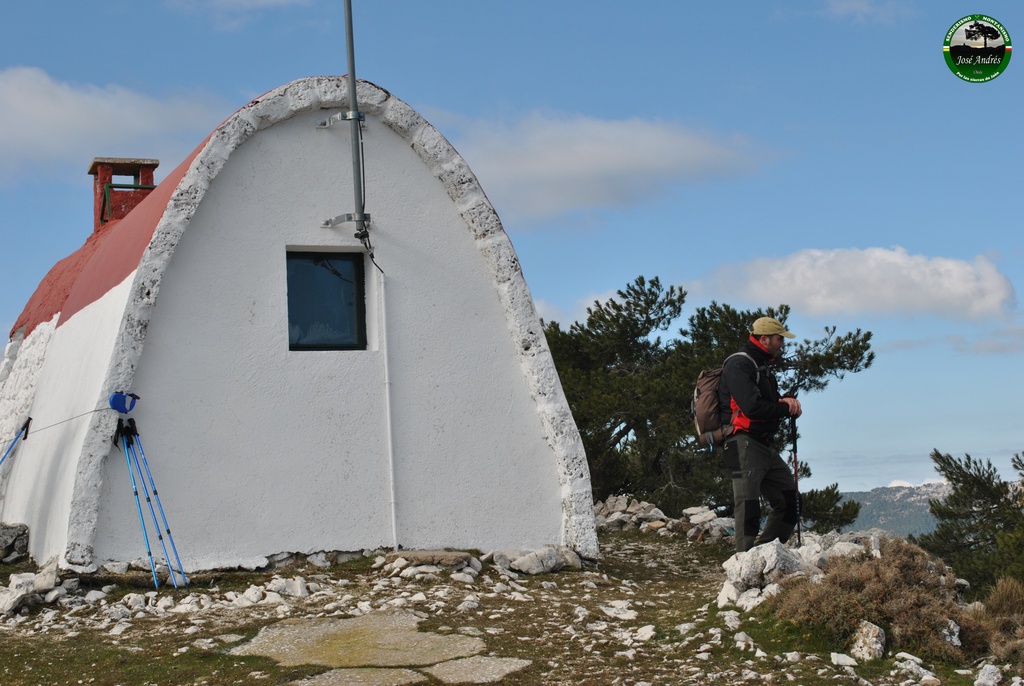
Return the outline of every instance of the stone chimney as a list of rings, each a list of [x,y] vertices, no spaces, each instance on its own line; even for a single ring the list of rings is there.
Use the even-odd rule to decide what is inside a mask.
[[[105,223],[123,218],[143,200],[154,188],[154,170],[160,165],[157,159],[115,158],[94,158],[88,173],[94,176],[94,231],[98,230]],[[115,182],[115,177],[130,177],[132,182]]]

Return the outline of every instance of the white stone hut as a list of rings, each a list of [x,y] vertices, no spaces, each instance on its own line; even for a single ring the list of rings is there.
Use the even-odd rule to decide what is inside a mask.
[[[0,439],[11,440],[29,416],[33,424],[0,471],[0,522],[28,524],[32,558],[82,570],[146,556],[125,456],[113,442],[118,419],[134,418],[185,570],[264,566],[273,555],[387,548],[529,548],[563,543],[589,559],[598,557],[587,462],[514,250],[476,177],[444,137],[410,107],[381,88],[359,80],[357,94],[364,120],[365,182],[374,264],[350,223],[324,228],[325,219],[353,211],[350,126],[319,126],[334,114],[349,109],[346,77],[314,77],[284,85],[238,110],[155,188],[150,188],[156,160],[96,159],[93,165],[97,198],[93,233],[79,250],[53,267],[16,321],[0,372]],[[136,393],[141,398],[127,416],[110,408],[109,397],[117,391]]]

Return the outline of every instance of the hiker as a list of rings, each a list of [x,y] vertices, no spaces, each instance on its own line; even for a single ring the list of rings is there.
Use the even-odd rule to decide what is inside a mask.
[[[795,478],[787,464],[771,445],[774,436],[784,418],[801,416],[800,402],[795,397],[780,397],[776,377],[770,366],[782,350],[785,338],[796,338],[774,318],[763,317],[756,320],[750,330],[750,337],[743,349],[744,355],[736,355],[726,360],[719,389],[719,408],[723,424],[732,424],[735,430],[723,443],[724,461],[731,473],[733,486],[736,552],[744,552],[756,545],[776,540],[786,543],[797,524],[799,516]],[[758,537],[761,517],[760,499],[762,495],[771,507],[764,529]]]

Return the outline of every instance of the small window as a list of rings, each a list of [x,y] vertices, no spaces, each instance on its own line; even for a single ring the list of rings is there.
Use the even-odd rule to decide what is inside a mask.
[[[366,350],[364,270],[362,253],[288,252],[287,257],[287,285],[289,344],[289,350]]]

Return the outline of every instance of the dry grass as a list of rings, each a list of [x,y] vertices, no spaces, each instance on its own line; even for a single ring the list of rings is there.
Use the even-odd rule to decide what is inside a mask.
[[[991,591],[985,602],[985,607],[988,612],[998,616],[1013,617],[1019,617],[1024,616],[1024,583],[1015,578],[1005,577],[999,579]]]
[[[975,616],[964,612],[958,602],[951,573],[922,549],[901,539],[892,538],[883,541],[880,559],[867,554],[837,559],[828,565],[825,577],[817,581],[802,579],[787,584],[783,592],[765,604],[765,610],[792,624],[822,632],[829,641],[838,645],[848,644],[862,619],[871,622],[885,629],[889,652],[906,651],[926,659],[948,662],[962,662],[982,655],[988,648],[989,630]],[[960,647],[942,637],[951,619],[960,627]]]
[[[1024,671],[1024,583],[1015,578],[1000,578],[990,592],[984,604],[984,608],[979,614],[979,621],[988,628],[990,635],[990,648],[993,655],[999,660],[1015,664],[1019,670]]]

